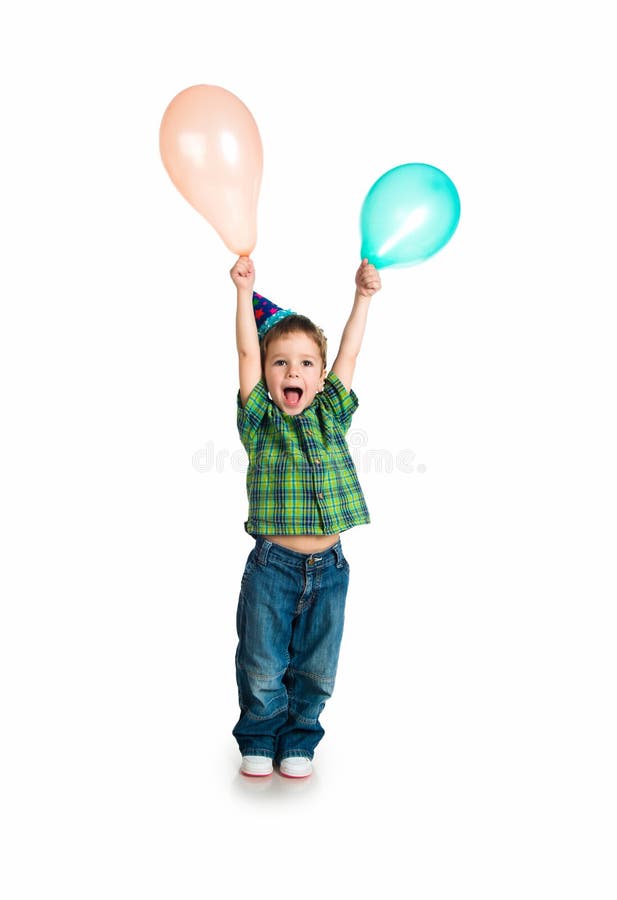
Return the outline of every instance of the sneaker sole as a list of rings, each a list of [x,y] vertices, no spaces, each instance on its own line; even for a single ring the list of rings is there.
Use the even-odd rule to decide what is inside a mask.
[[[309,771],[303,774],[299,773],[295,773],[291,771],[285,771],[281,765],[276,768],[278,768],[279,774],[283,777],[295,779],[300,779],[309,778],[313,773],[313,769],[311,764]]]

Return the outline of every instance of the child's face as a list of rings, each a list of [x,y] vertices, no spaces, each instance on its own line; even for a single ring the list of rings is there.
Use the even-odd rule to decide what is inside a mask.
[[[326,373],[319,348],[312,338],[301,332],[295,332],[275,339],[268,346],[264,366],[264,375],[268,389],[274,403],[284,412],[290,415],[298,415],[312,403],[318,391],[322,389]]]

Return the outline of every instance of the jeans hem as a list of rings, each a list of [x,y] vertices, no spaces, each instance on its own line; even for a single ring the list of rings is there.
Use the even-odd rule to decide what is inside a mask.
[[[283,759],[292,757],[297,758],[307,758],[312,761],[314,755],[312,751],[300,749],[298,750],[290,749],[288,750],[279,751],[277,758],[278,763]]]
[[[273,751],[257,748],[245,747],[240,750],[242,756],[256,756],[268,758],[273,759],[274,757]]]

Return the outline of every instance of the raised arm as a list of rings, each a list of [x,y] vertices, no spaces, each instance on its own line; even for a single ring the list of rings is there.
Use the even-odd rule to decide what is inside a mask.
[[[237,290],[236,337],[239,365],[240,396],[243,407],[251,392],[262,376],[260,349],[252,302],[253,288],[255,277],[255,272],[252,260],[248,257],[240,257],[229,272]]]
[[[378,270],[364,258],[355,275],[356,289],[352,310],[343,332],[338,353],[333,365],[332,370],[342,382],[347,390],[351,390],[352,382],[357,358],[360,351],[365,330],[369,307],[372,296],[381,289],[381,282]]]

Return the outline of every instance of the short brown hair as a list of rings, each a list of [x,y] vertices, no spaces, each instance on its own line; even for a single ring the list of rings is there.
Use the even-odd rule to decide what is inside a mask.
[[[263,367],[269,345],[272,340],[294,333],[303,333],[314,340],[319,349],[325,370],[327,363],[327,339],[322,329],[314,324],[308,317],[295,313],[282,319],[269,329],[261,340],[261,359]]]

